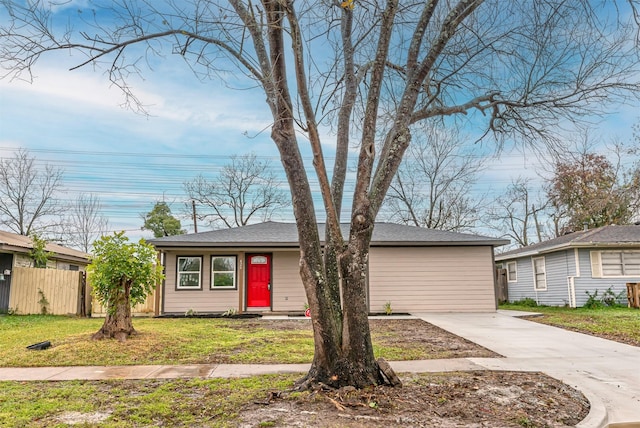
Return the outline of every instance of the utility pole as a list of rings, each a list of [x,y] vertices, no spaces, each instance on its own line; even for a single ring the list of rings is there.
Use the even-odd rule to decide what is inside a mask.
[[[197,226],[196,207],[195,200],[192,200],[193,221],[194,227],[194,233],[198,233]]]

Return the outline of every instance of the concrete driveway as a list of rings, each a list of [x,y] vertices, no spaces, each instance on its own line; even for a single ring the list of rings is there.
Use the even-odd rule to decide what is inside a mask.
[[[481,358],[468,358],[475,364],[493,370],[537,371],[545,373],[583,392],[595,405],[591,412],[605,412],[601,420],[606,424],[627,423],[623,426],[640,426],[640,348],[517,318],[512,311],[498,311],[498,313],[450,313],[412,314],[417,317],[507,357],[503,359]],[[598,409],[594,397],[604,405],[604,409]]]

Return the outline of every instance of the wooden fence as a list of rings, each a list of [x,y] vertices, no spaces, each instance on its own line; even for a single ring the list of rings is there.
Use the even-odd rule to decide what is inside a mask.
[[[58,315],[85,315],[85,310],[83,303],[86,294],[84,272],[75,271],[21,267],[13,267],[9,303],[9,308],[17,314],[40,314],[44,313]]]
[[[155,316],[155,305],[157,289],[152,292],[145,301],[137,305],[132,308],[132,315],[137,316]],[[103,306],[99,304],[94,297],[92,300],[91,317],[106,317],[106,310]]]
[[[26,267],[14,267],[10,289],[9,306],[10,310],[17,314],[36,314],[69,315],[101,317],[106,316],[106,310],[91,296],[91,286],[86,283],[85,272],[53,269],[45,269]],[[154,291],[145,301],[132,308],[132,314],[136,316],[154,316],[158,290]]]

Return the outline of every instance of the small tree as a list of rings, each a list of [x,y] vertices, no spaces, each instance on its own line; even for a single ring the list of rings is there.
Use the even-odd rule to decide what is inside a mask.
[[[584,223],[594,228],[611,224],[625,224],[631,221],[634,215],[634,203],[638,198],[640,190],[634,176],[638,171],[624,171],[620,164],[620,153],[613,150],[614,154],[618,156],[618,162],[612,163],[606,156],[589,152],[582,152],[569,158],[557,161],[555,165],[555,172],[548,189],[548,196],[555,211],[556,235],[560,235],[582,229]]]
[[[163,202],[157,202],[151,211],[144,215],[144,224],[143,229],[149,230],[153,231],[155,238],[177,235],[185,233],[187,232],[181,228],[181,222],[171,214],[171,210],[169,206],[166,202],[162,201]]]
[[[29,257],[32,259],[34,267],[39,268],[46,268],[48,260],[52,257],[54,253],[46,250],[47,241],[34,233],[31,238],[33,244],[32,248],[29,252]]]
[[[89,280],[93,288],[94,297],[107,309],[107,314],[103,325],[100,330],[93,335],[93,339],[115,338],[122,342],[126,340],[128,336],[135,333],[132,323],[131,314],[131,308],[137,304],[144,301],[153,290],[156,284],[163,279],[162,268],[156,261],[156,252],[153,246],[141,240],[137,243],[131,243],[123,232],[115,232],[113,236],[104,236],[94,242],[94,254],[88,267]]]

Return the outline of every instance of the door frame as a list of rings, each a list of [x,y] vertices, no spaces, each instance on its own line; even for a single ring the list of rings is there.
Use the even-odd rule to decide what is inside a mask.
[[[244,284],[244,310],[246,311],[264,308],[268,308],[270,311],[273,310],[273,270],[274,258],[272,252],[254,252],[250,253],[245,253]],[[269,306],[261,307],[248,307],[249,293],[249,280],[250,258],[254,256],[261,256],[268,256],[270,261],[269,270],[269,278],[270,282],[269,295]]]
[[[3,287],[6,287],[6,294],[0,303],[0,313],[8,313],[10,309],[9,305],[11,298],[11,280],[13,273],[13,268],[15,255],[12,253],[0,253],[0,255],[4,261],[9,263],[8,265],[0,264],[0,272],[3,276]],[[6,269],[10,272],[8,275],[3,274]]]

